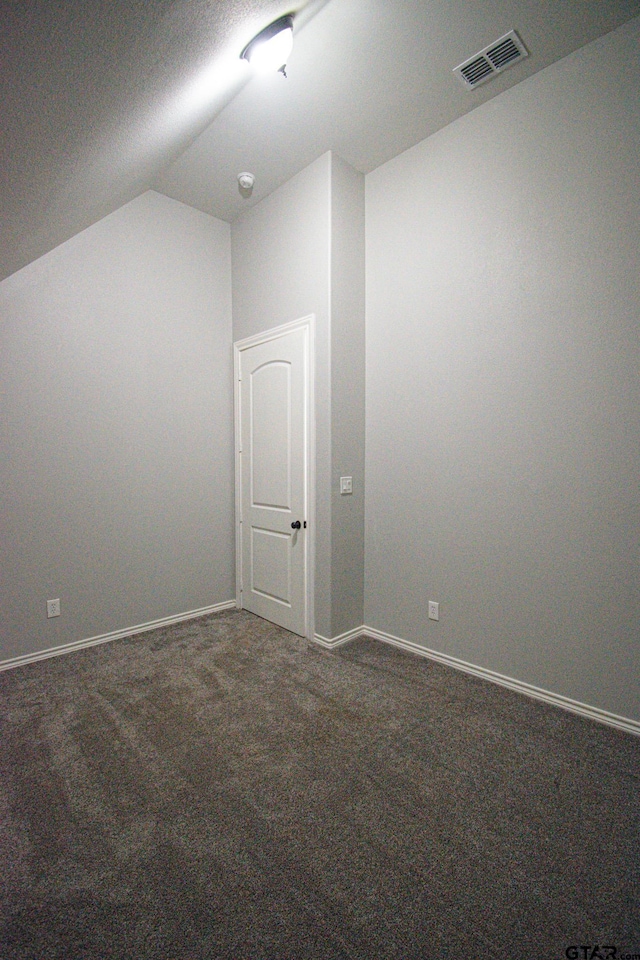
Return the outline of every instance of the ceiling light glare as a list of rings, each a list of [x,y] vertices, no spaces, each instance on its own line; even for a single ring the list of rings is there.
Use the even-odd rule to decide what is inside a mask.
[[[288,15],[278,19],[263,30],[245,47],[240,56],[248,61],[258,73],[264,73],[280,71],[284,73],[285,66],[293,45],[293,17]]]

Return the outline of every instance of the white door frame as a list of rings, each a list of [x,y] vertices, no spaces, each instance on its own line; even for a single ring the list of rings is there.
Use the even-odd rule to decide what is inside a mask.
[[[307,328],[306,373],[307,392],[305,407],[305,431],[306,435],[305,454],[306,501],[305,513],[308,523],[304,545],[306,578],[305,583],[306,610],[305,627],[305,637],[312,641],[314,636],[315,502],[315,316],[312,314],[267,330],[234,343],[234,437],[235,459],[235,520],[236,542],[236,608],[242,609],[242,475],[240,390],[239,381],[241,353],[245,350],[263,343],[275,340],[301,328]]]

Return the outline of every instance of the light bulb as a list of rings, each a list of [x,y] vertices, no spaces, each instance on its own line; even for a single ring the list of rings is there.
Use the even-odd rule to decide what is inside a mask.
[[[265,73],[281,69],[286,63],[293,45],[293,32],[291,28],[286,28],[267,40],[257,43],[250,53],[249,61],[254,69],[259,73]]]
[[[291,15],[287,15],[272,23],[257,35],[244,49],[241,54],[241,58],[246,59],[257,72],[261,73],[282,70],[285,66],[293,45],[293,19]]]

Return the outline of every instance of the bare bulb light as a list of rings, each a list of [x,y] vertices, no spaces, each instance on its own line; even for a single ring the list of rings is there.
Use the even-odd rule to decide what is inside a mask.
[[[286,15],[273,22],[258,34],[243,50],[240,56],[248,61],[258,73],[264,73],[280,71],[284,74],[286,63],[293,47],[293,19],[291,15]]]

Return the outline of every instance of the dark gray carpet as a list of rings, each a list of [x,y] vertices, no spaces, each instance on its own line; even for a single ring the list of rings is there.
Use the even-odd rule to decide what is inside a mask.
[[[501,960],[556,960],[572,945],[615,945],[618,957],[640,952],[640,744],[636,739],[364,638],[330,653],[246,613],[230,611],[0,674],[0,957],[4,960],[66,960],[252,958],[497,958]]]

